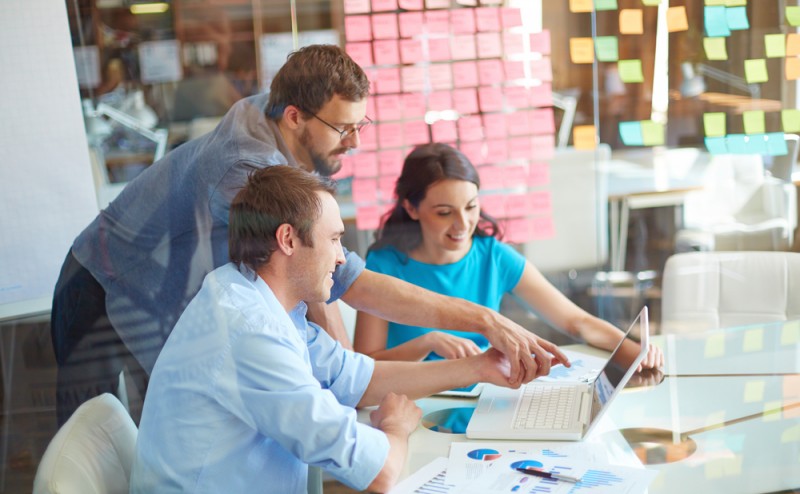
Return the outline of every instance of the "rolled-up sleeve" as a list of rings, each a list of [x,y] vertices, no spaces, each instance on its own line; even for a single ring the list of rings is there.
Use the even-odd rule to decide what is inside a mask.
[[[333,276],[334,284],[331,290],[331,295],[328,301],[330,303],[338,299],[349,289],[352,284],[365,269],[365,261],[356,253],[343,248],[345,255],[346,262],[336,268]]]

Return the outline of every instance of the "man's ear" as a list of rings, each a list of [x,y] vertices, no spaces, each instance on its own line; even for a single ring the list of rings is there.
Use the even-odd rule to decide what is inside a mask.
[[[290,224],[284,223],[279,226],[276,232],[277,248],[284,254],[290,257],[297,246],[298,239],[294,229]]]
[[[282,120],[287,127],[292,130],[297,130],[301,128],[305,122],[303,118],[301,110],[297,107],[293,105],[287,105],[283,112]]]
[[[410,217],[414,220],[419,220],[419,215],[417,209],[412,205],[408,199],[404,199],[402,203],[402,206]]]

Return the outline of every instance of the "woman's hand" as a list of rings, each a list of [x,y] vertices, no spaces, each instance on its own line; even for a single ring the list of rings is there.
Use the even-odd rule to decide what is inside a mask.
[[[480,354],[481,350],[472,340],[460,337],[441,331],[433,331],[422,336],[426,344],[430,350],[445,359],[458,359]]]

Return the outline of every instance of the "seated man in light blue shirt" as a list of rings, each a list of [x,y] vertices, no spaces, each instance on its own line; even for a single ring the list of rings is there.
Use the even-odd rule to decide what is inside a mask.
[[[333,193],[333,182],[290,166],[274,166],[254,171],[230,208],[229,251],[232,262],[210,273],[174,328],[156,362],[144,406],[131,481],[131,493],[207,492],[288,494],[306,492],[308,465],[317,465],[351,488],[385,492],[395,483],[406,457],[408,436],[417,426],[421,412],[410,399],[481,381],[508,386],[510,363],[495,349],[471,358],[433,362],[378,362],[342,348],[327,333],[305,319],[306,304],[328,300],[335,268],[346,262],[340,241],[344,228]],[[379,405],[370,415],[372,426],[357,422],[355,407]]]

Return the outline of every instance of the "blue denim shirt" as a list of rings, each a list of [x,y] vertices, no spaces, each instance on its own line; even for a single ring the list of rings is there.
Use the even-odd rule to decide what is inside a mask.
[[[209,274],[202,287],[179,320],[156,362],[143,411],[131,479],[131,493],[195,492],[200,493],[304,493],[307,486],[307,464],[317,465],[345,484],[359,490],[365,489],[380,472],[388,454],[389,444],[384,432],[357,422],[355,409],[372,377],[374,362],[368,357],[345,350],[326,333],[305,320],[305,306],[302,302],[288,315],[266,283],[247,269],[228,264]]]
[[[266,95],[257,95],[236,102],[214,131],[180,146],[152,165],[126,186],[121,193],[75,240],[72,251],[77,260],[93,275],[106,291],[107,312],[113,326],[146,371],[151,372],[157,356],[171,330],[208,273],[229,261],[227,240],[228,212],[231,201],[253,170],[273,165],[297,165],[283,140],[276,124],[265,117]],[[346,252],[347,262],[335,272],[332,300],[339,298],[364,269],[364,262],[354,253]]]

